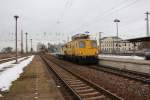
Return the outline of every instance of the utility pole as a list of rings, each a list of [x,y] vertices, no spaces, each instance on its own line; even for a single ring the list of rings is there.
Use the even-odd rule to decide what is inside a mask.
[[[68,35],[67,40],[69,43],[69,37]]]
[[[28,42],[27,44],[28,38],[27,37],[28,33],[26,31],[25,35],[26,33],[26,53],[28,53]]]
[[[146,14],[146,20],[145,18],[146,22],[146,28],[147,38],[150,34],[149,33],[149,15],[150,13],[148,11],[144,14]]]
[[[18,50],[17,47],[18,49],[17,44],[17,19],[20,17],[17,15],[14,16],[16,23],[15,31],[16,41],[16,65],[18,62]]]
[[[32,39],[30,39],[31,43],[31,54],[33,50],[32,45]]]
[[[101,33],[103,32],[99,32],[99,54],[101,51]]]
[[[114,47],[114,37],[112,37],[113,42],[112,40],[113,44],[112,42],[113,47],[112,54],[116,53],[115,52]]]
[[[24,50],[23,52],[23,30],[21,30],[21,52],[23,55]]]

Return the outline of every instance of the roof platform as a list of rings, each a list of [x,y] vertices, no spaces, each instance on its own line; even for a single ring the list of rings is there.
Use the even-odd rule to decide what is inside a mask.
[[[72,36],[72,40],[85,39],[89,39],[89,35],[87,34],[75,34],[77,35]]]

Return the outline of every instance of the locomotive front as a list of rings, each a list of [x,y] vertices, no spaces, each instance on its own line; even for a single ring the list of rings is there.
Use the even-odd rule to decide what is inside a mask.
[[[63,46],[62,51],[64,57],[62,58],[69,60],[80,63],[85,63],[83,64],[90,63],[97,63],[98,61],[97,55],[98,55],[97,43],[96,40],[91,40],[89,37],[89,35],[83,34],[78,34],[72,37],[72,41],[69,42]]]

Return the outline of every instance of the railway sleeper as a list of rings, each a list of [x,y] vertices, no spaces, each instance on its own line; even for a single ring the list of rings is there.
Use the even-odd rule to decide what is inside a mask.
[[[84,99],[82,100],[101,100],[101,99],[103,100],[102,97],[101,97],[103,93],[101,93],[96,90],[91,92],[85,93],[80,93],[76,91],[73,92],[77,92],[75,94],[77,93],[79,97],[80,96],[82,98]],[[61,78],[65,80],[74,81],[78,80],[78,79],[74,77],[74,79],[71,74],[67,73],[66,73],[62,70],[57,69],[57,67],[50,66],[53,67],[53,71],[54,69],[56,73],[57,71],[57,75],[61,76],[65,75],[64,76],[64,78],[62,77]],[[82,90],[83,89],[90,88],[92,88],[83,82],[82,84],[70,85],[69,87],[73,89],[72,91],[76,89],[78,89],[79,91],[79,89]],[[106,98],[104,100],[107,100],[107,97],[104,96],[103,98]],[[68,74],[69,77],[65,76]],[[98,98],[102,98],[100,99],[96,99]],[[73,78],[68,78],[71,77]],[[120,100],[120,98],[118,99]]]
[[[145,80],[150,82],[150,79],[145,79]]]
[[[77,82],[73,83],[67,83],[70,85],[76,85],[83,84],[83,82]]]
[[[70,85],[72,87],[77,87],[88,86],[86,84],[82,83],[82,84]]]
[[[101,94],[99,92],[95,91],[88,93],[79,93],[80,96],[84,98],[95,97],[96,96],[100,96]]]
[[[95,91],[93,88],[90,88],[88,89],[76,90],[78,93],[86,93],[89,92],[87,93]]]
[[[72,82],[81,82],[81,80],[66,80],[66,81],[71,83]]]
[[[76,80],[76,78],[72,77],[66,77],[62,76],[63,79],[68,80]]]
[[[84,86],[80,87],[75,87],[75,90],[79,90],[86,89],[90,89],[92,87],[88,86]]]
[[[106,97],[103,95],[99,96],[93,97],[91,97],[84,100],[106,100]],[[109,100],[108,98],[107,100]]]

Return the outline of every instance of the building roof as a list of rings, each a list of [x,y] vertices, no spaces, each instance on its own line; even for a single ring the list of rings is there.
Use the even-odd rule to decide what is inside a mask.
[[[149,41],[150,41],[150,37],[141,37],[137,38],[128,39],[125,41],[136,42]]]
[[[113,36],[111,37],[104,37],[100,39],[103,40],[109,38],[118,39],[122,39],[119,37],[117,38],[117,36]]]

